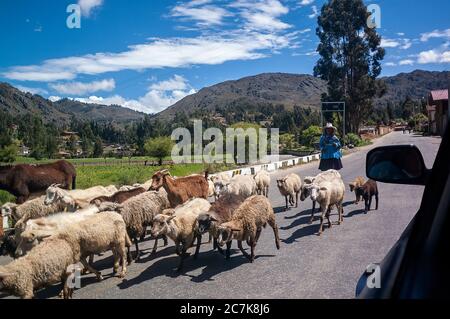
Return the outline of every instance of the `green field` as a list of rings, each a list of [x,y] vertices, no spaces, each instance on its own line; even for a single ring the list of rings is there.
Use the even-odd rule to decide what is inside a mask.
[[[98,185],[103,185],[105,186],[113,184],[117,186],[127,185],[131,185],[135,183],[141,183],[150,179],[154,172],[167,167],[173,176],[184,176],[196,173],[201,173],[208,169],[208,171],[212,173],[221,170],[233,169],[233,167],[218,166],[218,165],[209,166],[206,164],[176,164],[178,165],[153,166],[133,165],[129,165],[83,166],[77,166],[77,188],[86,188]],[[4,191],[0,191],[0,204],[10,201],[14,201],[16,199],[11,195]]]

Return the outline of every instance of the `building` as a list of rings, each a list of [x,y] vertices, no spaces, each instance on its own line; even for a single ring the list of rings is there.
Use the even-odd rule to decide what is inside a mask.
[[[429,92],[427,100],[427,107],[429,126],[429,130],[431,134],[440,135],[442,136],[444,134],[449,117],[448,102],[448,90],[437,90]]]

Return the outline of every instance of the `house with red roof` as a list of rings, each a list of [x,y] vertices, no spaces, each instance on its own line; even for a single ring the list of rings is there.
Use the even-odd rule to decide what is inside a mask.
[[[448,98],[448,88],[443,90],[436,90],[432,91],[428,94],[427,103],[427,108],[429,123],[429,129],[431,134],[440,135],[442,136],[444,133],[449,119]]]

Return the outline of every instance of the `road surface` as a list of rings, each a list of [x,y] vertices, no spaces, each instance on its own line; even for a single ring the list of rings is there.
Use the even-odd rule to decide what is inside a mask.
[[[155,258],[148,255],[154,241],[148,240],[141,244],[146,253],[140,261],[129,266],[127,277],[123,280],[112,276],[112,262],[108,253],[97,259],[96,265],[106,279],[97,283],[93,275],[85,275],[82,280],[82,288],[75,291],[74,298],[295,298],[353,298],[357,281],[368,264],[381,261],[419,208],[424,187],[379,184],[380,202],[378,211],[371,211],[365,216],[362,203],[353,205],[354,195],[347,190],[345,197],[344,223],[325,230],[321,237],[316,235],[319,226],[318,216],[312,225],[308,225],[311,203],[309,199],[286,212],[282,211],[284,200],[279,194],[275,184],[276,179],[292,172],[305,176],[318,174],[318,161],[309,164],[273,173],[269,196],[275,209],[280,230],[281,250],[276,250],[272,231],[269,227],[264,229],[256,249],[257,258],[252,265],[241,255],[234,242],[231,260],[227,261],[207,244],[202,245],[198,260],[187,259],[182,274],[177,273],[178,258],[174,253],[173,244],[160,248]],[[394,132],[375,141],[373,145],[344,157],[341,173],[346,185],[358,175],[365,176],[365,158],[367,151],[376,146],[411,143],[417,145],[424,156],[427,166],[431,168],[440,143],[440,138],[405,135],[400,132]],[[61,287],[55,286],[38,292],[36,296],[40,298],[56,297]],[[338,221],[335,212],[332,216],[332,222]],[[2,256],[0,265],[8,261]]]

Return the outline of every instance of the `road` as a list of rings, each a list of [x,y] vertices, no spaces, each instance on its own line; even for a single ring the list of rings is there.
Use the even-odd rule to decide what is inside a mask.
[[[176,271],[178,260],[172,244],[167,247],[160,247],[155,258],[148,255],[154,242],[149,240],[141,244],[146,253],[140,261],[129,266],[127,277],[123,280],[112,276],[112,261],[107,253],[96,264],[106,278],[101,282],[97,282],[92,274],[82,278],[82,288],[75,291],[74,298],[298,298],[353,298],[357,280],[369,263],[381,261],[418,210],[424,187],[379,184],[380,204],[378,211],[370,211],[366,216],[363,211],[363,203],[353,205],[354,195],[347,190],[345,197],[344,223],[325,230],[321,237],[316,235],[319,226],[318,216],[312,225],[307,225],[312,204],[309,199],[286,212],[282,211],[284,200],[279,194],[275,184],[276,179],[292,172],[305,176],[318,174],[318,161],[305,165],[273,173],[269,196],[276,211],[278,225],[280,229],[281,249],[276,251],[272,230],[268,228],[264,230],[256,248],[257,258],[253,264],[248,263],[233,243],[232,259],[227,261],[207,244],[202,245],[198,260],[186,259],[184,271],[179,275]],[[345,157],[341,173],[346,185],[358,175],[365,176],[365,158],[367,151],[376,146],[395,144],[416,144],[424,156],[427,166],[431,168],[440,143],[440,138],[405,135],[400,132],[394,132],[376,140],[373,144]],[[56,297],[60,287],[51,287],[37,293],[38,298]],[[332,221],[337,222],[337,214],[332,214]],[[7,261],[2,257],[0,265]]]

